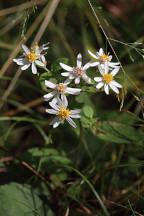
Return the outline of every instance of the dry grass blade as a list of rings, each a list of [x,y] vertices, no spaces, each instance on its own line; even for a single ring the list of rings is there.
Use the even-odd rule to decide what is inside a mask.
[[[14,46],[10,44],[2,42],[0,42],[0,48],[8,49],[9,50],[13,50],[14,48]]]
[[[113,202],[114,201],[107,200],[107,202],[113,205],[121,207],[130,211],[131,211],[131,209],[121,204]],[[144,216],[144,215],[137,212],[138,211],[133,210],[133,211],[136,215],[143,216]]]
[[[33,43],[38,42],[39,42],[40,39],[44,33],[44,32],[50,21],[57,7],[59,2],[61,1],[59,0],[53,0],[47,13],[47,15],[46,15],[44,20],[35,38],[33,42]]]
[[[28,2],[17,6],[1,10],[0,11],[0,16],[4,16],[10,14],[15,13],[15,12],[23,10],[37,5],[46,3],[46,0],[37,0],[33,1],[33,0],[30,2]]]
[[[27,32],[25,36],[25,39],[21,40],[17,47],[15,47],[14,51],[11,53],[8,59],[3,66],[0,72],[0,75],[3,75],[8,68],[12,62],[13,58],[15,58],[17,54],[18,54],[21,49],[21,45],[27,41],[33,32],[37,27],[38,26],[45,15],[49,7],[49,2],[47,5],[40,14],[31,26]]]
[[[4,35],[5,33],[11,30],[14,26],[18,25],[18,23],[20,23],[23,18],[24,13],[23,12],[17,16],[16,17],[15,21],[13,22],[8,23],[7,25],[0,29],[0,36]]]
[[[36,36],[35,37],[34,41],[37,42],[39,41],[43,34],[53,15],[59,2],[61,1],[59,0],[54,0],[52,1],[51,1],[50,8],[48,3],[47,6],[42,12],[36,20],[35,22],[32,26],[30,28],[26,35],[27,40],[29,35],[30,36],[34,29],[32,28],[33,26],[35,27],[35,25],[34,24],[36,23],[37,24],[36,27],[37,26],[42,17],[41,14],[45,13],[47,11],[47,7],[49,7],[47,14],[41,26],[43,28],[40,28]],[[20,76],[22,72],[19,68],[15,75],[13,79],[8,87],[8,88],[5,92],[2,98],[3,101],[0,103],[0,107],[1,109],[3,105],[5,100],[6,100],[12,90],[15,85],[16,82]],[[18,46],[18,49],[20,49],[23,42],[23,39]],[[13,58],[11,54],[10,58],[11,56],[11,62],[14,57]],[[4,71],[1,71],[1,75],[3,75]]]
[[[22,106],[21,106],[14,110],[9,111],[3,114],[3,116],[12,116],[18,113],[23,111],[28,108],[33,107],[37,105],[42,103],[44,101],[43,98],[43,97],[39,98],[38,98],[32,101],[27,103]]]

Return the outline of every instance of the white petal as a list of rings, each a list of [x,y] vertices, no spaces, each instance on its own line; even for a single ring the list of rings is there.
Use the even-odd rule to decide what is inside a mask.
[[[115,76],[118,72],[120,68],[121,67],[116,67],[111,73],[112,76]]]
[[[119,94],[119,91],[116,86],[115,86],[110,83],[109,84],[109,85],[114,92],[118,94]]]
[[[73,68],[63,63],[60,63],[60,65],[64,70],[72,72],[70,71],[73,71]]]
[[[66,86],[71,83],[72,80],[70,79],[66,79],[63,84]]]
[[[100,56],[104,55],[104,52],[102,48],[100,48],[98,53]]]
[[[35,62],[38,66],[43,67],[46,65],[42,62],[38,60],[35,60]]]
[[[32,66],[31,69],[32,67],[32,72],[33,74],[37,74],[37,69],[34,62],[32,62]]]
[[[115,68],[115,67],[119,67],[120,65],[120,63],[118,62],[109,62],[109,66]]]
[[[63,94],[61,94],[61,98],[59,97],[57,97],[57,102],[56,106],[60,109],[61,108],[65,108],[64,104],[63,103],[63,98],[66,96]]]
[[[73,114],[71,115],[75,114],[79,114],[81,111],[81,109],[76,109],[74,110],[70,110],[70,114]]]
[[[46,46],[48,47],[43,47],[43,50],[46,50],[50,47]]]
[[[37,56],[41,54],[42,50],[43,51],[41,47],[40,48],[35,50],[35,53]],[[34,49],[35,49],[35,48],[34,47]]]
[[[102,81],[102,77],[94,77],[94,79],[97,83],[98,82]]]
[[[46,60],[44,55],[41,55],[41,59],[44,64],[46,64]]]
[[[70,114],[69,116],[73,118],[81,118],[81,115],[79,114]]]
[[[114,80],[113,80],[109,83],[119,88],[122,88],[122,85],[117,82]]]
[[[62,72],[61,75],[66,77],[70,75],[70,72]]]
[[[86,83],[91,84],[91,80],[85,73],[82,77]]]
[[[24,63],[23,62],[23,58],[19,58],[21,59],[13,59],[14,62],[18,65],[23,65]]]
[[[77,56],[77,67],[81,67],[82,63],[82,56],[80,52]]]
[[[101,82],[97,84],[96,87],[98,89],[102,88],[104,85],[104,84],[105,83]]]
[[[44,44],[39,47],[40,50],[46,50],[50,47],[46,46],[50,43],[49,42],[45,44]]]
[[[85,71],[89,68],[90,68],[90,63],[88,61],[88,63],[84,65],[82,69]]]
[[[76,95],[80,94],[81,90],[80,88],[73,88],[67,87],[66,89],[66,93],[73,94],[71,95]]]
[[[104,86],[104,90],[107,95],[109,95],[109,87],[106,83]]]
[[[69,79],[74,79],[76,77],[75,74],[71,73],[69,77]]]
[[[104,70],[100,64],[98,66],[99,71],[102,76],[104,75]]]
[[[57,115],[58,113],[59,112],[53,109],[46,109],[46,112],[50,114],[54,114]]]
[[[62,98],[62,102],[64,106],[64,108],[67,108],[68,104],[68,101],[65,95],[63,95]]]
[[[76,83],[74,84],[79,84],[80,82],[80,77],[77,77],[74,82]]]
[[[51,102],[56,104],[58,100],[57,98],[59,97],[56,95],[55,96],[52,100]]]
[[[56,102],[52,100],[53,101],[49,102],[49,105],[54,109],[58,111],[59,111],[60,108],[59,107],[56,103]]]
[[[26,45],[22,45],[22,47],[24,51],[27,55],[30,54],[30,50],[29,49]]]
[[[108,62],[106,61],[105,60],[104,69],[104,74],[107,74],[109,70],[108,66]]]
[[[21,70],[25,70],[29,68],[30,66],[30,64],[28,64],[24,65],[22,68],[21,66]]]
[[[47,80],[45,80],[45,86],[50,88],[55,89],[56,88],[56,84],[53,83]]]
[[[98,59],[96,55],[94,54],[89,50],[88,51],[88,52],[93,58]]]
[[[53,91],[49,93],[44,95],[45,96],[43,96],[46,101],[50,100],[54,95],[56,95],[57,92],[55,91]]]
[[[58,127],[61,122],[61,120],[59,116],[56,116],[50,123],[49,125],[53,125],[53,129],[54,128]]]
[[[99,65],[99,62],[94,62],[90,63],[91,68],[92,67],[96,67],[95,66]]]
[[[66,118],[66,119],[71,126],[75,128],[77,127],[77,126],[73,120],[69,117]]]
[[[58,127],[61,122],[60,118],[59,121],[58,121],[53,124],[53,128],[54,128]]]

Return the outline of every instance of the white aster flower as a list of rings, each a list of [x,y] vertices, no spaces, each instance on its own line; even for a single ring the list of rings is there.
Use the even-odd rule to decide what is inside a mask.
[[[93,54],[89,49],[88,52],[95,60],[96,58],[96,62],[91,62],[90,65],[92,67],[96,67],[94,66],[101,65],[103,68],[106,61],[107,62],[109,67],[110,67],[114,68],[119,67],[119,62],[111,62],[112,58],[112,55],[109,55],[109,53],[107,54],[106,55],[101,47],[98,53],[97,51],[96,54]]]
[[[122,85],[121,85],[117,82],[114,80],[114,77],[118,72],[120,68],[121,67],[117,67],[113,69],[109,74],[109,70],[108,65],[106,62],[103,69],[99,64],[98,67],[100,74],[101,72],[102,77],[95,77],[94,80],[99,83],[96,86],[97,89],[99,89],[103,87],[104,87],[104,90],[107,95],[109,94],[109,87],[117,94],[119,94],[119,92],[118,88],[122,88]]]
[[[60,95],[61,97],[61,98],[67,93],[69,94],[76,95],[80,94],[81,90],[80,88],[72,88],[68,87],[68,84],[72,81],[68,79],[63,83],[55,84],[47,80],[45,80],[45,86],[49,88],[53,89],[53,91],[49,93],[44,95],[45,100],[47,101],[54,97],[54,99],[57,99]]]
[[[37,42],[34,46],[31,47],[31,51],[32,50],[38,55],[40,55],[40,58],[45,65],[47,64],[45,57],[46,51],[45,53],[41,53],[44,51],[48,49],[49,47],[48,46],[49,42],[40,46],[39,46]]]
[[[46,109],[46,111],[47,113],[56,115],[56,116],[50,123],[50,125],[53,125],[53,129],[54,128],[58,127],[60,123],[63,123],[65,119],[67,120],[69,124],[75,128],[77,127],[75,123],[72,119],[73,118],[81,118],[80,112],[82,111],[79,109],[71,110],[67,109],[68,103],[66,96],[65,95],[62,99],[62,100],[58,98],[57,103],[56,103],[53,101],[52,101],[48,104],[54,109]]]
[[[86,83],[91,84],[91,79],[86,75],[86,71],[90,66],[89,62],[88,64],[87,62],[83,67],[82,64],[82,55],[79,53],[77,56],[77,66],[75,67],[71,67],[63,63],[60,63],[60,65],[63,69],[67,71],[68,72],[62,72],[61,75],[67,77],[69,77],[69,79],[74,79],[75,84],[79,84],[80,82],[80,78],[82,78]]]
[[[18,65],[22,66],[21,69],[21,70],[25,70],[29,68],[31,65],[32,72],[33,74],[37,74],[37,70],[36,66],[37,66],[41,67],[46,68],[46,61],[44,55],[46,54],[42,54],[42,50],[43,51],[47,49],[49,48],[45,46],[48,44],[45,44],[39,47],[37,43],[34,46],[29,49],[26,45],[22,45],[22,47],[24,51],[23,55],[22,57],[17,59],[13,59],[13,61],[17,63]]]

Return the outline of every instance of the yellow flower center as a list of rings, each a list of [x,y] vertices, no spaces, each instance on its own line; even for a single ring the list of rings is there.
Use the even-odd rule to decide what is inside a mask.
[[[32,62],[35,61],[36,57],[35,53],[32,52],[27,55],[26,56],[28,60],[28,61]]]
[[[61,108],[59,112],[59,114],[63,119],[68,117],[70,115],[70,111],[64,108]]]
[[[77,67],[73,67],[73,71],[77,76],[81,76],[85,73],[84,72],[81,68]]]
[[[113,76],[112,75],[107,73],[107,75],[106,73],[103,77],[105,81],[107,84],[111,82],[113,80]]]
[[[36,44],[32,47],[29,48],[32,50],[38,50],[39,48],[39,47],[38,43],[34,43]]]
[[[35,49],[38,50],[39,48],[39,46],[37,42],[35,45]]]
[[[57,91],[62,94],[63,93],[65,93],[65,86],[64,85],[60,83],[60,84],[57,85]]]
[[[109,56],[107,55],[103,55],[101,56],[100,57],[100,61],[102,62],[109,61]]]

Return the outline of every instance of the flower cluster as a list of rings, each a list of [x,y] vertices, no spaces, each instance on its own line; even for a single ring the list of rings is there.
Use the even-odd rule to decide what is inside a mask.
[[[60,74],[63,76],[68,78],[63,82],[56,84],[48,80],[45,80],[45,87],[52,89],[52,91],[44,95],[44,100],[47,101],[52,100],[48,103],[52,109],[46,109],[46,113],[57,115],[50,123],[54,128],[58,127],[60,123],[63,123],[66,119],[70,125],[76,128],[76,125],[72,118],[79,118],[81,117],[80,113],[82,109],[69,110],[68,105],[67,94],[76,95],[80,94],[81,90],[80,88],[73,88],[67,86],[74,81],[75,85],[79,84],[82,78],[86,84],[92,84],[92,80],[85,72],[91,67],[95,67],[97,66],[100,76],[94,78],[95,82],[99,82],[96,85],[96,89],[104,88],[105,92],[108,96],[110,87],[116,94],[119,94],[119,88],[122,88],[122,85],[115,81],[114,77],[118,72],[120,68],[120,64],[117,62],[112,62],[112,56],[108,54],[105,54],[102,48],[100,48],[99,52],[94,53],[88,50],[89,55],[94,59],[90,61],[83,66],[82,65],[82,55],[79,53],[77,56],[77,62],[76,66],[71,67],[61,62],[60,65],[64,71]],[[45,52],[48,48],[48,43],[43,45],[39,47],[37,43],[29,49],[27,46],[23,45],[22,46],[24,53],[22,57],[17,59],[12,60],[21,66],[21,70],[27,70],[31,65],[32,73],[37,74],[37,66],[41,67],[48,71],[46,67]]]
[[[98,66],[98,67],[101,77],[94,77],[94,80],[99,83],[96,86],[97,89],[104,87],[104,90],[107,95],[109,94],[109,87],[117,94],[119,94],[119,89],[117,88],[122,88],[122,85],[121,85],[117,82],[114,80],[114,77],[118,72],[120,68],[120,64],[117,62],[111,62],[112,58],[112,56],[108,54],[105,54],[102,48],[100,48],[99,52],[98,52],[95,54],[93,54],[89,49],[88,52],[96,61],[95,61],[90,64],[92,66],[90,67]]]

